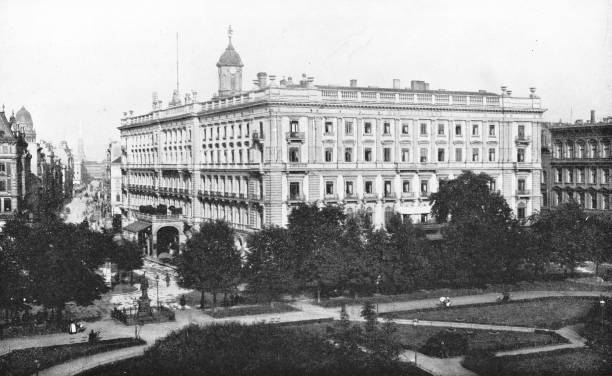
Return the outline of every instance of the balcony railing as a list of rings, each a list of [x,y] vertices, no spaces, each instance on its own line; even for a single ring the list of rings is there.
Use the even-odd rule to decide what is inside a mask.
[[[516,191],[516,195],[521,196],[528,196],[532,193],[530,192],[532,191],[524,189],[520,189]]]
[[[305,139],[305,133],[303,132],[287,132],[287,133],[286,137],[288,142],[294,141],[303,142]]]
[[[306,201],[306,199],[304,195],[300,194],[290,194],[288,198],[288,201],[291,202],[302,202]]]
[[[413,192],[402,192],[401,194],[401,198],[413,198],[415,197],[415,193]]]

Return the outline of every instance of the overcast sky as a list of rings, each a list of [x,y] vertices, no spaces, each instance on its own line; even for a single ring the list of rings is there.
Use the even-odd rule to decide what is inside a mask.
[[[258,71],[297,78],[306,73],[315,77],[315,84],[346,84],[355,77],[361,85],[390,86],[394,78],[401,78],[403,86],[416,79],[431,82],[431,87],[452,90],[487,90],[498,92],[501,85],[507,85],[516,96],[527,96],[529,86],[535,86],[548,109],[546,120],[588,118],[590,109],[596,109],[598,117],[612,114],[612,0],[566,1],[380,1],[351,0],[253,1],[127,1],[0,0],[0,104],[5,103],[8,114],[24,105],[31,112],[39,138],[55,141],[66,139],[75,151],[80,128],[89,159],[101,159],[109,139],[119,140],[118,126],[123,111],[148,112],[151,107],[151,93],[156,90],[166,105],[175,85],[176,31],[179,35],[180,90],[198,90],[200,100],[210,97],[217,88],[217,61],[227,44],[227,28],[230,23],[234,30],[233,43],[244,63],[243,85],[248,90]]]

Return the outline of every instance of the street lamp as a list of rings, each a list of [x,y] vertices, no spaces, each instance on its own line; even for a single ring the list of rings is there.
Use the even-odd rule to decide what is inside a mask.
[[[418,319],[413,319],[413,326],[415,330],[415,334],[416,336],[416,332],[418,323]],[[417,364],[417,350],[415,347],[414,354],[414,359],[415,367]]]
[[[159,276],[157,273],[155,277],[156,282],[157,298],[157,304],[158,312],[160,308],[159,299]]]
[[[602,297],[599,302],[601,307],[601,329],[602,333],[604,329],[604,319],[605,305],[606,303],[604,299]]]

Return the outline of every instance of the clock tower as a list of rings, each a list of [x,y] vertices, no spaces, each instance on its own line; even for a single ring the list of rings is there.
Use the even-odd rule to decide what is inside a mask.
[[[233,31],[230,25],[228,29],[229,44],[217,63],[219,78],[219,90],[218,94],[220,97],[236,95],[242,92],[242,67],[244,66],[239,55],[235,50],[232,44],[232,37]]]

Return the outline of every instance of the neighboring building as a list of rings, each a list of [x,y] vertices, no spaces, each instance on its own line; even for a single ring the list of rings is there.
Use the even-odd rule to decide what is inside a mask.
[[[91,181],[86,181],[87,179],[92,180],[103,180],[105,177],[106,165],[105,161],[82,161],[81,183],[88,183]]]
[[[83,163],[85,159],[83,141],[81,137],[79,137],[78,142],[77,151],[77,155],[74,164],[75,168],[74,169],[73,185],[75,188],[79,187],[80,189],[82,182]]]
[[[588,210],[610,210],[610,202],[612,191],[612,184],[610,178],[612,171],[611,143],[612,139],[612,117],[608,117],[599,122],[596,121],[594,111],[592,111],[590,121],[584,122],[580,119],[573,124],[549,124],[548,129],[550,133],[552,155],[549,166],[546,166],[546,174],[548,178],[542,188],[542,192],[548,196],[548,202],[551,207],[573,200]]]
[[[63,193],[65,200],[69,200],[73,197],[74,187],[74,157],[71,149],[68,145],[66,141],[61,141],[58,145],[56,149],[56,157],[57,157],[62,169]]]
[[[24,138],[28,145],[31,145],[32,148],[35,148],[37,144],[36,136],[36,132],[34,128],[33,121],[30,113],[23,105],[20,110],[15,114],[15,122],[13,127],[14,131],[17,131],[24,135]],[[31,166],[35,167],[38,164],[37,159],[37,153],[32,150],[31,157]],[[32,173],[37,175],[37,171],[33,170]]]
[[[105,172],[105,177],[103,183],[104,196],[103,199],[105,204],[103,209],[103,215],[110,219],[116,214],[121,214],[121,210],[119,208],[121,204],[121,183],[122,179],[121,172],[121,147],[118,141],[113,141],[109,143],[106,151]]]
[[[12,217],[17,213],[26,213],[27,210],[26,201],[31,188],[27,183],[30,175],[30,170],[31,156],[28,152],[27,148],[28,144],[25,139],[26,134],[23,129],[18,128],[16,117],[12,116],[7,120],[4,110],[4,105],[0,113],[0,224],[4,225],[4,222]],[[26,110],[27,115],[30,119],[31,125],[31,118]]]
[[[240,83],[243,64],[230,39],[229,45],[218,61],[219,87],[218,97],[199,103],[194,95],[187,94],[182,104],[175,91],[170,107],[164,109],[154,93],[152,112],[136,116],[124,114],[120,127],[123,155],[122,176],[123,182],[122,210],[130,224],[126,229],[147,245],[150,253],[158,254],[174,244],[184,242],[184,229],[209,219],[224,219],[237,230],[241,247],[248,232],[266,225],[284,225],[293,206],[302,202],[343,204],[348,213],[363,209],[377,225],[384,225],[391,215],[398,212],[406,220],[419,223],[431,221],[429,194],[437,190],[440,181],[454,178],[464,170],[489,173],[495,180],[494,189],[501,192],[518,217],[525,217],[540,209],[540,141],[543,109],[533,87],[528,97],[514,97],[504,87],[501,94],[484,91],[459,91],[431,90],[426,82],[412,80],[410,88],[401,88],[399,79],[389,88],[359,87],[355,79],[347,86],[314,85],[312,76],[293,83],[291,77],[277,81],[275,76],[259,73],[254,90],[242,91]],[[162,206],[158,215],[140,213],[141,206]]]

